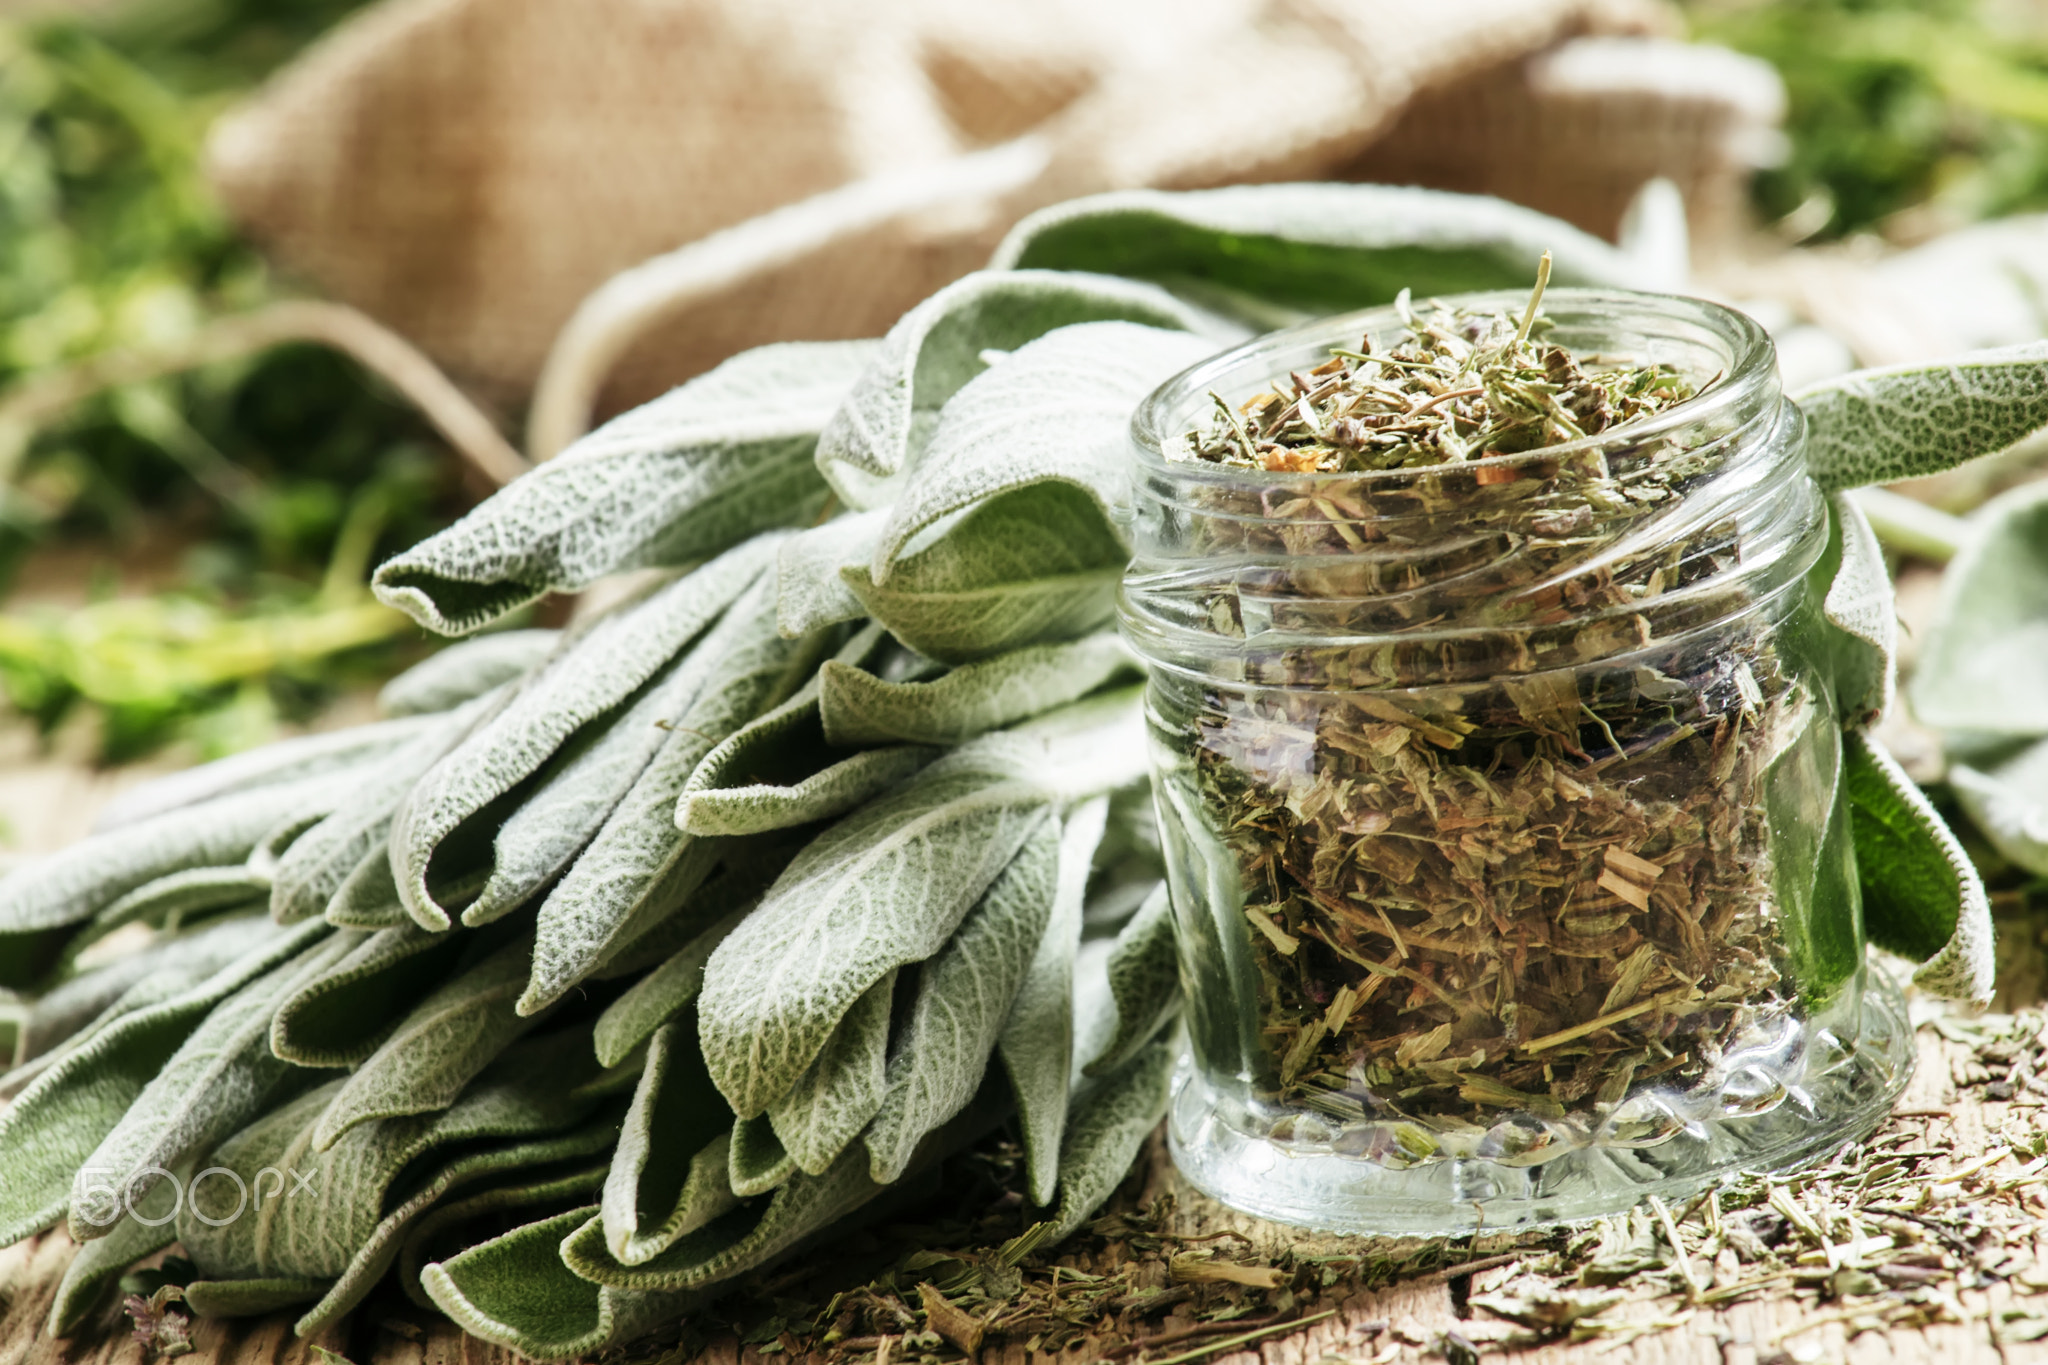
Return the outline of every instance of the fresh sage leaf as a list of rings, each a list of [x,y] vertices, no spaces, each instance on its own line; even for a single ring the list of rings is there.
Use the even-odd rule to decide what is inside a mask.
[[[321,1116],[312,1134],[313,1150],[325,1152],[353,1128],[369,1121],[443,1111],[455,1102],[473,1078],[541,1020],[517,1014],[512,1006],[526,982],[532,944],[524,935],[442,985],[410,1012],[374,1053],[353,1071]]]
[[[886,583],[876,582],[868,565],[846,567],[840,575],[866,611],[911,649],[948,663],[966,663],[1041,642],[1078,638],[1101,628],[1113,615],[1116,592],[1129,552],[1091,493],[1063,482],[1048,482],[1004,494],[970,510],[928,545],[914,545],[892,562]]]
[[[733,1193],[740,1198],[751,1198],[782,1186],[796,1173],[796,1164],[775,1134],[767,1115],[735,1121],[728,1152],[728,1174]]]
[[[143,1199],[174,1167],[184,1165],[256,1117],[286,1083],[293,1066],[271,1053],[271,1021],[279,1002],[351,951],[352,935],[333,934],[231,994],[213,1008],[165,1063],[79,1169],[69,1205],[69,1231],[74,1241],[84,1241],[110,1233],[136,1201]]]
[[[872,583],[887,587],[894,563],[915,536],[945,519],[1009,493],[1047,483],[1068,484],[1090,495],[1112,533],[1117,510],[1128,504],[1129,421],[1138,403],[1165,379],[1209,356],[1215,346],[1193,335],[1127,322],[1093,322],[1062,328],[1023,345],[1000,364],[965,385],[945,406],[929,446],[908,469],[870,563]]]
[[[747,352],[587,435],[552,460],[514,481],[453,526],[381,565],[372,580],[377,596],[439,634],[465,634],[550,591],[577,591],[607,574],[640,567],[678,566],[711,556],[771,528],[811,521],[823,506],[826,492],[812,461],[818,434],[876,351],[872,341],[776,344]]]
[[[261,919],[243,918],[212,922],[183,932],[168,934],[137,951],[63,981],[35,1001],[20,1032],[16,1054],[24,1062],[44,1056],[68,1040],[86,1034],[112,1016],[163,1000],[206,978],[244,954],[258,942],[276,935],[277,929]]]
[[[1084,1067],[1084,1075],[1095,1076],[1120,1068],[1180,1010],[1180,984],[1172,914],[1167,886],[1160,882],[1118,936],[1107,965],[1108,985],[1113,999],[1116,1020],[1114,1033],[1103,1051]]]
[[[906,1172],[920,1142],[968,1106],[983,1085],[991,1054],[1051,920],[1058,882],[1062,830],[1055,820],[1042,823],[985,892],[944,948],[920,967],[914,997],[886,1066],[886,1093],[864,1140],[870,1159],[870,1178],[883,1185],[894,1181]]]
[[[1062,1134],[1065,1126],[1071,1077],[1075,1065],[1074,966],[1080,943],[1082,912],[1088,873],[1107,823],[1108,800],[1100,797],[1077,808],[1060,829],[1056,887],[1049,918],[1009,1012],[998,1033],[998,1051],[1017,1101],[1027,1166],[1027,1191],[1035,1204],[1048,1205],[1056,1195]]]
[[[698,836],[738,836],[794,827],[836,818],[914,774],[939,756],[936,749],[920,746],[895,746],[858,752],[790,785],[754,784],[683,792],[675,821],[684,832]]]
[[[599,620],[529,679],[507,704],[428,771],[400,808],[391,833],[391,857],[402,902],[423,927],[439,931],[453,922],[428,889],[428,873],[437,850],[458,828],[530,777],[583,725],[607,712],[635,692],[753,585],[773,556],[773,542],[759,539]]]
[[[161,1182],[132,1204],[136,1217],[122,1218],[104,1235],[81,1245],[65,1270],[51,1303],[45,1331],[54,1338],[72,1335],[100,1305],[107,1292],[132,1265],[175,1241],[172,1215],[181,1192],[193,1172],[189,1166],[177,1171],[175,1181]]]
[[[767,1115],[778,1140],[801,1171],[816,1176],[828,1168],[862,1132],[882,1104],[885,1091],[892,1006],[898,973],[891,969],[853,1003],[816,1058],[787,1093],[770,1106]]]
[[[303,1339],[321,1332],[359,1305],[397,1260],[411,1231],[448,1192],[506,1173],[546,1169],[566,1161],[586,1160],[610,1148],[617,1132],[616,1125],[605,1121],[562,1134],[485,1150],[461,1152],[439,1166],[428,1179],[383,1216],[322,1297],[295,1322],[294,1333]]]
[[[95,833],[102,833],[259,788],[283,788],[309,779],[357,768],[401,749],[439,722],[433,717],[418,717],[372,724],[290,738],[144,783],[119,794],[101,811],[94,825]]]
[[[701,1288],[761,1270],[821,1236],[887,1189],[868,1179],[866,1152],[855,1144],[823,1175],[793,1174],[768,1200],[737,1208],[678,1241],[648,1262],[630,1267],[613,1260],[605,1243],[601,1220],[594,1219],[561,1241],[561,1258],[577,1275],[612,1287],[661,1290]],[[985,1088],[970,1107],[924,1142],[911,1169],[922,1170],[978,1138],[1000,1121],[1007,1107],[999,1085]]]
[[[95,915],[89,929],[80,937],[96,939],[123,925],[136,922],[167,930],[225,911],[255,906],[270,890],[269,878],[239,863],[220,867],[192,868],[155,879],[131,891]]]
[[[421,1284],[436,1305],[469,1334],[511,1349],[528,1359],[548,1361],[580,1358],[630,1340],[684,1313],[704,1297],[687,1292],[651,1293],[604,1288],[572,1274],[558,1252],[563,1240],[590,1222],[597,1209],[589,1207],[542,1219],[421,1269]]]
[[[396,808],[418,780],[503,698],[489,694],[461,705],[441,718],[443,725],[418,736],[414,742],[363,770],[331,812],[293,841],[269,869],[271,915],[282,924],[322,916],[333,899],[365,859],[377,854],[388,860],[389,835]]]
[[[1994,983],[1993,930],[1987,893],[1973,863],[1921,791],[1876,739],[1854,730],[1844,737],[1844,784],[1849,803],[1866,928],[1871,941],[1918,963],[1914,983],[1932,994],[1988,1004]]]
[[[537,787],[501,825],[494,838],[490,877],[479,896],[463,913],[463,922],[471,927],[497,919],[523,904],[565,870],[591,841],[685,718],[691,705],[728,661],[716,647],[724,643],[716,627],[699,645],[671,662],[615,715],[591,722],[552,761]]]
[[[671,912],[710,873],[717,851],[675,828],[675,806],[686,782],[709,751],[752,718],[787,698],[816,666],[815,641],[789,641],[778,635],[770,608],[772,583],[763,579],[710,633],[701,647],[708,658],[720,661],[718,673],[667,733],[663,745],[540,906],[530,982],[517,1007],[525,1014],[544,1008],[597,969],[608,950],[631,939],[646,924]]]
[[[704,965],[718,945],[755,907],[751,899],[705,929],[657,967],[646,973],[606,1008],[597,1021],[594,1041],[599,1062],[606,1067],[618,1065],[636,1048],[650,1039],[656,1030],[694,1001],[701,990]]]
[[[780,549],[777,570],[777,614],[782,632],[793,637],[862,617],[867,613],[862,601],[845,582],[841,571],[866,567],[890,515],[886,506],[871,510],[843,515],[790,535]]]
[[[1829,542],[1808,574],[1809,597],[1821,604],[1823,618],[1818,643],[1822,666],[1832,685],[1838,718],[1847,727],[1872,725],[1889,707],[1895,684],[1897,617],[1891,579],[1882,549],[1863,509],[1844,493],[1828,498]]]
[[[2048,342],[2033,342],[1946,359],[1853,372],[1801,390],[1792,396],[1807,417],[1807,466],[1825,493],[1933,474],[2003,449],[2048,424]]]
[[[262,940],[247,953],[198,984],[153,1005],[122,1014],[42,1070],[0,1115],[0,1148],[9,1158],[0,1168],[0,1244],[10,1244],[53,1224],[64,1215],[76,1173],[214,1006],[330,932],[325,924],[312,924]]]
[[[419,998],[455,968],[467,946],[460,937],[430,934],[407,921],[354,942],[347,955],[301,985],[277,1007],[270,1028],[270,1045],[275,1055],[299,1066],[317,1068],[354,1067],[374,1054]]]
[[[1350,184],[1248,185],[1196,192],[1122,191],[1076,199],[1038,211],[1017,224],[997,249],[990,267],[1084,270],[1151,280],[1262,328],[1279,325],[1274,308],[1299,310],[1300,319],[1388,303],[1405,287],[1421,297],[1487,289],[1526,288],[1532,263],[1544,252],[1552,253],[1554,283],[1659,288],[1630,255],[1564,222],[1502,200],[1433,190]]]
[[[1069,643],[1028,647],[955,669],[930,681],[888,682],[857,666],[829,661],[820,672],[819,710],[826,741],[848,747],[896,743],[952,745],[1078,699],[1113,678],[1136,668],[1128,651],[1113,632],[1105,632]]]
[[[1165,291],[1135,281],[1075,273],[1020,270],[971,274],[950,284],[904,315],[889,331],[872,362],[819,436],[816,461],[848,506],[867,509],[888,501],[886,479],[913,463],[916,436],[963,386],[987,368],[984,356],[989,351],[1010,352],[1054,330],[1081,323],[1121,320],[1159,328],[1196,330],[1211,322]],[[1205,354],[1238,337],[1226,333],[1199,347]]]
[[[312,1139],[322,1115],[346,1082],[337,1080],[280,1107],[218,1145],[211,1163],[241,1177],[241,1187],[222,1177],[194,1183],[176,1224],[180,1242],[205,1277],[216,1280],[290,1278],[336,1279],[371,1240],[385,1214],[401,1201],[393,1187],[403,1172],[489,1150],[485,1140],[510,1142],[564,1134],[582,1124],[599,1102],[586,1087],[597,1073],[587,1031],[568,1031],[522,1042],[484,1071],[454,1105],[442,1111],[366,1123],[351,1129],[326,1151],[316,1151]],[[245,1190],[254,1199],[264,1169],[290,1173],[278,1191],[265,1176],[263,1216],[233,1216]]]
[[[762,1114],[794,1087],[856,1000],[887,973],[936,953],[980,895],[1049,812],[1046,789],[1023,776],[1007,751],[969,746],[927,768],[903,788],[842,819],[803,850],[748,918],[711,955],[700,1000],[700,1034],[713,1078],[742,1119]]]
[[[403,926],[417,927],[402,901],[397,887],[387,841],[387,846],[368,852],[331,898],[323,914],[328,923],[338,928],[364,929],[373,931]]]
[[[128,893],[169,874],[195,868],[216,868],[241,862],[284,813],[317,811],[334,799],[338,780],[322,775],[275,786],[231,793],[195,806],[158,815],[93,836],[20,867],[0,879],[0,930],[19,932],[52,928],[82,922]]]
[[[1149,1045],[1080,1099],[1067,1123],[1059,1154],[1059,1204],[1047,1242],[1061,1241],[1086,1222],[1124,1179],[1143,1144],[1165,1115],[1176,1050],[1164,1039]]]
[[[562,631],[541,629],[521,629],[489,633],[446,646],[386,683],[377,696],[378,712],[392,718],[448,712],[507,683],[513,682],[543,663],[561,644]]]
[[[2016,865],[2038,876],[2048,876],[2048,741],[2037,741],[1994,762],[1980,757],[1974,762],[1953,761],[1947,776],[1960,804],[1997,852]]]
[[[603,1192],[600,1215],[606,1247],[622,1265],[639,1265],[737,1205],[728,1170],[732,1115],[711,1082],[696,1044],[693,1020],[687,1018],[664,1025],[653,1035],[640,1081],[623,1126]]]
[[[522,1173],[516,1182],[466,1190],[460,1198],[441,1200],[412,1226],[400,1248],[396,1274],[401,1290],[422,1309],[433,1310],[437,1307],[422,1285],[422,1269],[429,1263],[449,1257],[489,1239],[492,1231],[507,1225],[506,1214],[514,1210],[540,1217],[586,1208],[599,1193],[607,1177],[609,1162],[572,1162]]]
[[[2048,485],[2023,485],[1992,500],[1971,517],[1971,537],[1944,572],[1938,613],[1914,669],[1909,694],[1914,716],[1931,727],[2019,736],[2048,735]]]
[[[687,833],[706,836],[755,834],[833,818],[922,768],[936,756],[930,749],[899,750],[852,755],[821,767],[820,759],[830,755],[819,717],[819,676],[813,676],[789,699],[738,730],[709,752],[684,786],[676,812],[676,826]],[[858,632],[825,667],[854,666],[876,654],[884,637],[879,625]]]
[[[241,1318],[263,1316],[318,1299],[332,1287],[328,1280],[308,1277],[266,1277],[217,1280],[195,1280],[184,1286],[185,1305],[201,1318]]]

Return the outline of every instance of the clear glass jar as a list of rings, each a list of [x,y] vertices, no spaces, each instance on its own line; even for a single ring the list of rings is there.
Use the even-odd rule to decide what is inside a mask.
[[[1696,299],[1561,289],[1545,298],[1549,340],[1582,359],[1673,365],[1701,391],[1682,405],[1569,444],[1475,462],[1365,473],[1270,473],[1168,456],[1220,397],[1233,406],[1369,334],[1382,348],[1401,328],[1390,308],[1331,318],[1262,338],[1175,377],[1136,412],[1131,562],[1120,599],[1124,634],[1146,663],[1155,793],[1181,947],[1191,1046],[1171,1107],[1171,1147],[1185,1176],[1221,1201],[1269,1218],[1338,1231],[1432,1233],[1582,1218],[1698,1188],[1727,1170],[1795,1165],[1876,1124],[1910,1071],[1909,1036],[1896,987],[1867,968],[1836,717],[1819,671],[1807,577],[1829,536],[1822,501],[1803,464],[1803,418],[1781,395],[1771,341],[1747,316]],[[1520,313],[1521,295],[1451,300],[1474,311]]]

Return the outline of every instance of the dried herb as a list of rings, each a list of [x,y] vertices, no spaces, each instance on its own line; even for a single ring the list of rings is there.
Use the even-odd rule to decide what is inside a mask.
[[[1542,344],[1541,301],[1551,268],[1545,252],[1528,306],[1519,319],[1455,309],[1433,300],[1417,311],[1406,290],[1396,300],[1406,331],[1390,348],[1376,352],[1369,334],[1357,351],[1334,350],[1330,359],[1305,374],[1292,373],[1236,408],[1212,392],[1218,415],[1207,430],[1188,435],[1189,453],[1199,459],[1275,472],[1366,471],[1454,463],[1533,450],[1603,432],[1613,425],[1647,416],[1694,396],[1693,386],[1673,366],[1606,363],[1586,368],[1562,346]]]
[[[1283,1119],[1274,1137],[1326,1141],[1394,1166],[1432,1158],[1458,1128],[1492,1129],[1472,1150],[1505,1160],[1539,1160],[1569,1112],[1609,1116],[1646,1081],[1683,1088],[1707,1075],[1742,1036],[1790,1007],[1797,990],[1771,879],[1765,772],[1813,719],[1810,697],[1775,654],[1766,624],[1727,617],[1742,604],[1708,582],[1740,549],[1728,522],[1573,577],[1656,506],[1681,498],[1709,459],[1673,438],[1647,439],[1612,461],[1604,448],[1505,462],[1657,413],[1695,394],[1670,367],[1585,362],[1542,340],[1543,273],[1520,317],[1401,303],[1404,333],[1376,350],[1373,338],[1218,415],[1168,454],[1304,478],[1281,487],[1214,488],[1199,527],[1258,565],[1209,604],[1218,634],[1243,635],[1250,596],[1281,644],[1246,643],[1245,685],[1219,684],[1188,704],[1187,733],[1198,795],[1239,872],[1267,1055],[1266,1099],[1312,1108],[1334,1123]],[[1641,651],[1675,632],[1661,598],[1695,582],[1709,589],[1684,619],[1725,623],[1650,655]],[[1677,1128],[1659,1108],[1620,1136],[1639,1141]],[[1459,465],[1458,480],[1372,473]],[[1575,668],[1627,652],[1632,666]],[[1468,564],[1456,552],[1476,538],[1489,544]],[[1490,629],[1434,635],[1446,622]]]

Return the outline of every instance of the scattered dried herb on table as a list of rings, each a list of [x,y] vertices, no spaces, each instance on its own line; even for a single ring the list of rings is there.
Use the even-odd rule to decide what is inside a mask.
[[[1216,687],[1198,702],[1189,733],[1198,788],[1241,873],[1274,1099],[1311,1106],[1341,1123],[1409,1116],[1487,1125],[1510,1110],[1552,1121],[1591,1102],[1604,1114],[1649,1079],[1682,1087],[1708,1073],[1733,1039],[1791,1002],[1772,893],[1763,784],[1767,767],[1809,719],[1810,709],[1757,623],[1743,620],[1655,656],[1645,604],[1732,564],[1736,529],[1727,522],[1513,603],[1513,591],[1604,549],[1703,470],[1693,453],[1665,439],[1643,442],[1625,469],[1598,451],[1496,464],[1660,412],[1694,395],[1693,385],[1669,367],[1584,363],[1542,340],[1541,281],[1520,318],[1401,303],[1406,333],[1380,349],[1370,336],[1307,374],[1292,374],[1183,439],[1177,456],[1288,475],[1448,468],[1446,478],[1334,479],[1211,490],[1218,516],[1197,521],[1259,564],[1210,605],[1219,632],[1241,635],[1244,585],[1255,574],[1274,627],[1315,645],[1246,649],[1248,687]],[[1351,1135],[1364,1154],[1399,1165],[1437,1150],[1424,1130],[1366,1126]],[[1470,650],[1428,636],[1453,611],[1501,629]],[[1550,1145],[1542,1130],[1508,1128],[1486,1154],[1512,1158]],[[1438,545],[1484,541],[1471,564],[1431,562]],[[1693,619],[1724,617],[1741,605],[1722,592]],[[1331,1135],[1283,1123],[1280,1137]]]

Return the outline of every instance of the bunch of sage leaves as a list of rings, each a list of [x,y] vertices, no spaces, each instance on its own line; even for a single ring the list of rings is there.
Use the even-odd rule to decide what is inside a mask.
[[[83,1245],[56,1300],[53,1331],[72,1330],[125,1266],[178,1238],[198,1269],[185,1300],[210,1315],[297,1308],[302,1333],[333,1323],[387,1275],[473,1332],[540,1359],[579,1355],[648,1331],[804,1245],[1008,1118],[1023,1141],[1037,1247],[1056,1244],[1111,1193],[1165,1109],[1178,993],[1171,924],[1145,802],[1140,688],[1108,624],[1123,564],[1127,417],[1155,384],[1261,325],[1422,291],[1515,285],[1546,247],[1560,281],[1628,286],[1644,276],[1635,258],[1544,217],[1493,200],[1377,187],[1308,185],[1104,196],[1051,209],[1020,224],[990,266],[927,299],[878,342],[790,343],[750,351],[598,431],[376,572],[377,593],[435,632],[475,635],[390,685],[379,723],[280,743],[142,788],[106,812],[98,836],[0,880],[0,983],[16,990],[14,1100],[0,1121],[0,1241],[66,1222]],[[1848,723],[1862,875],[1911,889],[1871,912],[1872,937],[1924,958],[1923,985],[1975,997],[1988,989],[1989,931],[1981,885],[1923,799],[1862,731],[1891,691],[1889,582],[1863,514],[1834,496],[1834,545],[1811,579],[1829,625],[1814,642]],[[1805,397],[1827,490],[1961,460],[2038,413],[2044,359],[2033,351],[1983,356],[1967,369],[1859,376]],[[623,602],[566,633],[488,630],[528,602],[628,570],[652,570]],[[1871,423],[1857,400],[1890,412],[1942,400],[1961,421]]]

